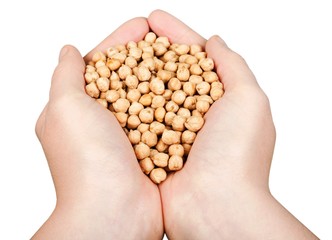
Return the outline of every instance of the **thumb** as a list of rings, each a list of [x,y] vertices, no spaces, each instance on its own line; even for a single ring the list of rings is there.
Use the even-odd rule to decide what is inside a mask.
[[[74,47],[69,45],[65,45],[62,49],[59,56],[59,62],[53,74],[52,80],[51,84],[50,97],[57,97],[63,95],[70,94],[76,92],[84,92],[84,76],[85,64],[81,55],[79,51]]]
[[[245,61],[241,56],[230,49],[222,39],[218,36],[213,36],[207,41],[206,46],[206,51],[209,57],[213,59],[215,63],[217,72],[221,80],[224,85],[226,91],[239,87],[247,86],[251,86],[258,87],[257,81]]]

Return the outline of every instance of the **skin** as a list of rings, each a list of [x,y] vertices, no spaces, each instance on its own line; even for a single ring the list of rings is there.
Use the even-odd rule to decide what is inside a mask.
[[[169,37],[171,42],[202,45],[215,63],[217,72],[224,85],[225,95],[213,105],[207,114],[205,125],[198,134],[185,166],[182,170],[171,175],[158,187],[149,180],[141,171],[129,141],[112,113],[104,109],[84,92],[84,62],[80,54],[73,46],[66,46],[62,49],[59,60],[59,64],[54,73],[50,93],[50,98],[36,125],[36,133],[42,145],[49,164],[57,195],[57,202],[54,212],[32,239],[161,239],[164,231],[170,239],[318,239],[303,225],[274,199],[269,190],[268,179],[275,141],[275,130],[267,97],[257,83],[254,76],[243,59],[239,55],[228,48],[224,41],[216,35],[207,41],[179,20],[165,12],[158,10],[151,13],[148,19],[138,18],[131,20],[124,24],[89,53],[84,60],[89,61],[95,51],[104,49],[115,44],[141,40],[150,28],[158,35]]]

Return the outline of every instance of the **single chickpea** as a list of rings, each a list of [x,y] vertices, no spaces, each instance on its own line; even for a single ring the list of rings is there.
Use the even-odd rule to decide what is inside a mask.
[[[193,96],[196,92],[196,88],[194,83],[187,81],[189,82],[185,82],[183,85],[183,91],[187,94],[185,95]]]
[[[144,96],[143,94],[139,100],[139,104],[140,103],[144,106],[150,106],[152,102],[152,96],[148,94],[144,94]]]
[[[143,172],[148,175],[154,168],[154,165],[152,161],[148,156],[147,158],[145,158],[139,161],[139,164]]]
[[[147,33],[144,39],[145,41],[152,44],[153,43],[154,43],[157,37],[155,33],[151,32]]]
[[[190,110],[182,107],[183,108],[181,108],[177,111],[177,115],[182,117],[186,119],[191,116],[191,114]]]
[[[162,95],[165,99],[167,101],[171,100],[172,93],[173,93],[170,89],[166,89]]]
[[[154,71],[155,69],[155,62],[152,57],[149,57],[145,59],[139,64],[139,66],[143,66],[147,67],[150,71]]]
[[[174,112],[174,113],[178,111],[179,107],[179,105],[178,105],[173,101],[169,101],[168,103],[167,101],[165,108],[167,112]]]
[[[145,144],[141,142],[140,143],[134,146],[134,149],[137,159],[141,160],[145,158],[149,157],[150,153],[150,147]]]
[[[140,82],[138,85],[137,89],[139,90],[141,94],[146,94],[150,92],[150,83],[148,82]]]
[[[194,110],[196,107],[196,98],[192,96],[190,96],[186,98],[183,104],[184,108],[186,108],[190,110]]]
[[[182,145],[180,144],[173,144],[169,146],[168,151],[169,155],[171,156],[176,155],[182,157],[184,154],[184,149]]]
[[[117,100],[112,104],[115,111],[118,112],[127,112],[128,109],[130,105],[130,102],[126,99],[120,98]]]
[[[165,86],[163,81],[158,78],[153,78],[155,79],[152,79],[149,85],[150,90],[154,93],[157,94],[163,94],[165,90]]]
[[[155,56],[161,56],[167,52],[167,48],[164,44],[159,42],[156,42],[152,44],[152,48],[153,46]]]
[[[178,67],[177,71],[176,76],[180,81],[186,81],[188,80],[190,76],[190,72],[187,67],[187,66],[183,64],[179,64]]]
[[[190,73],[193,75],[201,75],[203,72],[201,68],[198,64],[192,64],[190,67]]]
[[[220,81],[216,81],[211,83],[211,88],[218,88],[223,89],[223,85]]]
[[[210,97],[212,96],[206,95],[197,95],[195,96],[197,101],[206,101],[210,104],[212,104],[214,102],[212,98]]]
[[[167,125],[171,126],[174,118],[176,115],[174,112],[167,112],[165,115],[164,120],[166,125]]]
[[[108,103],[107,103],[106,99],[102,99],[100,98],[95,100],[101,105],[106,108],[108,107]]]
[[[115,59],[119,60],[122,65],[125,61],[126,57],[127,57],[125,52],[118,52],[120,53],[115,53],[111,58],[111,59]],[[125,49],[124,51],[126,51]]]
[[[196,109],[192,111],[191,115],[194,116],[203,117],[203,114]]]
[[[141,139],[141,141],[150,147],[152,147],[156,145],[158,140],[157,134],[150,131],[145,131],[147,132],[143,132]]]
[[[141,132],[142,133],[143,133],[149,130],[149,126],[151,125],[145,123],[141,123],[137,128],[137,130]]]
[[[164,118],[166,114],[166,109],[165,111],[164,107],[158,107],[155,111],[154,115],[155,119],[159,122],[163,122]]]
[[[210,71],[208,72],[204,72],[202,75],[202,76],[206,82],[211,83],[218,81],[219,81],[218,75],[214,72]]]
[[[203,82],[203,78],[201,76],[191,75],[189,79],[189,82],[194,83],[196,85],[202,82]]]
[[[210,105],[207,101],[201,100],[202,101],[197,101],[196,105],[196,109],[203,114],[207,112],[210,107]]]
[[[154,55],[154,51],[152,46],[148,46],[146,47],[145,47],[141,50],[143,50],[143,53],[147,53],[151,54],[152,57]]]
[[[182,105],[184,102],[186,98],[186,94],[187,95],[184,91],[180,90],[176,90],[175,93],[174,91],[171,98],[173,102],[174,102],[178,105]]]
[[[111,71],[115,71],[119,69],[121,65],[121,62],[117,59],[108,59],[106,63],[106,65]]]
[[[148,59],[152,59],[154,54],[153,54],[149,52],[143,52],[142,55],[142,59],[144,60]],[[149,70],[151,70],[150,68]]]
[[[117,90],[119,92],[120,96],[120,98],[125,99],[126,99],[127,93],[124,89],[121,88]]]
[[[181,141],[182,143],[191,144],[193,143],[196,137],[196,133],[188,130],[184,130],[186,131],[183,131],[181,138]]]
[[[163,96],[157,95],[153,97],[151,106],[152,108],[156,108],[163,107],[165,104],[165,100]]]
[[[165,53],[164,54],[162,58],[162,59],[165,63],[170,61],[175,62],[178,60],[178,56],[174,51],[170,50]]]
[[[174,117],[172,123],[172,129],[176,131],[183,131],[185,128],[184,124],[186,121],[186,119],[181,116],[178,116],[178,115]]]
[[[200,60],[199,63],[200,66],[204,71],[209,72],[207,71],[212,71],[214,68],[214,63],[212,59],[210,58],[204,58]]]
[[[177,64],[176,63],[172,61],[167,61],[169,62],[166,62],[164,66],[164,70],[166,70],[172,72],[176,72],[177,68]]]
[[[191,144],[184,143],[186,144],[182,144],[182,145],[184,149],[184,155],[187,156],[188,156],[192,146]]]
[[[113,90],[117,90],[122,89],[123,85],[123,82],[119,80],[114,80],[112,81],[111,79],[110,85],[110,89]]]
[[[210,93],[211,98],[215,101],[221,98],[224,93],[224,92],[222,88],[214,87],[215,88],[211,88]]]
[[[129,106],[128,113],[131,115],[138,115],[141,110],[145,108],[144,107],[141,103],[137,102],[133,102],[130,107]]]
[[[128,134],[128,138],[131,143],[131,144],[135,145],[133,144],[138,144],[141,140],[141,133],[137,130],[130,130]]]
[[[198,63],[198,59],[195,57],[191,55],[188,55],[188,56],[185,60],[184,62],[191,65],[196,64]]]
[[[140,66],[139,68],[138,66],[138,71],[137,76],[140,81],[148,81],[151,77],[151,73],[148,68],[144,66]]]
[[[159,154],[159,151],[155,149],[150,149],[150,158],[151,158],[157,154],[158,152]]]
[[[182,86],[182,85],[179,79],[172,77],[174,78],[171,78],[168,82],[167,87],[168,85],[168,89],[170,89],[172,91],[180,90]]]
[[[164,70],[163,71],[162,69],[157,72],[157,77],[163,81],[163,82],[167,82],[168,81],[173,77],[174,77],[175,73],[170,71]]]
[[[135,58],[131,56],[130,56],[128,57],[127,57],[125,61],[125,65],[129,66],[127,67],[133,68],[137,66],[138,64]]]
[[[166,130],[166,128],[164,132],[163,132],[161,140],[166,144],[169,145],[180,143],[180,138],[179,136],[175,131],[171,130]]]
[[[203,50],[203,49],[200,45],[194,44],[190,46],[190,54],[194,56],[196,53],[204,51]]]
[[[138,102],[141,96],[141,94],[138,89],[129,89],[127,95],[127,97],[126,97],[131,103],[136,102]]]
[[[95,53],[94,53],[92,57],[92,61],[95,62],[99,61],[100,60],[106,61],[106,57],[104,53],[100,51],[99,51]]]
[[[138,116],[136,115],[130,115],[127,120],[127,128],[132,129],[136,129],[141,123],[141,122]]]
[[[152,108],[148,107],[149,108],[146,108],[140,111],[139,116],[139,117],[141,121],[141,122],[145,123],[149,123],[153,122],[154,116],[154,110]]]
[[[93,82],[89,83],[89,84],[85,86],[86,91],[88,95],[94,98],[98,98],[100,93],[100,92],[95,82]]]
[[[130,56],[136,59],[137,61],[141,59],[142,53],[143,52],[142,49],[141,49],[137,47],[131,47],[129,50],[129,56]]]
[[[149,129],[151,132],[156,134],[157,135],[161,135],[165,129],[165,125],[164,124],[157,121],[153,121],[150,125]]]
[[[99,78],[99,74],[96,72],[88,72],[86,73],[85,74],[85,80],[87,84],[88,84],[95,81]]]
[[[198,131],[203,127],[204,123],[204,119],[202,117],[196,116],[192,116],[188,118],[185,123],[185,127],[189,130],[193,132],[197,132]]]
[[[103,65],[105,66],[101,66],[97,68],[97,72],[101,78],[102,77],[109,78],[111,74],[110,70],[107,66]]]
[[[110,81],[119,81],[120,79],[119,75],[114,71],[113,70],[110,77]]]
[[[157,43],[161,43],[167,48],[171,47],[170,46],[170,43],[168,38],[166,37],[159,37],[154,41]]]
[[[127,122],[128,116],[129,115],[123,112],[117,112],[115,113],[114,114],[120,124],[121,127],[125,127]]]
[[[180,56],[181,55],[187,54],[190,50],[190,47],[187,45],[185,44],[181,44],[177,46],[174,51],[176,52],[176,54]]]
[[[152,160],[154,164],[155,165],[159,167],[166,167],[168,164],[169,155],[165,153],[158,153],[153,156]]]
[[[108,58],[111,58],[114,54],[119,53],[119,50],[114,47],[111,47],[106,50],[106,54]]]
[[[153,58],[155,65],[155,71],[158,71],[163,69],[165,63],[161,60],[156,57]]]
[[[197,93],[201,95],[208,94],[210,90],[210,84],[206,82],[202,82],[196,85],[196,91],[199,92]]]
[[[196,52],[194,56],[199,60],[206,58],[207,54],[206,52],[197,52],[197,54]]]
[[[108,102],[113,103],[119,99],[120,98],[120,94],[115,90],[108,90],[106,93],[106,97],[105,97]]]
[[[97,68],[95,69],[97,69],[102,66],[105,66],[106,64],[104,60],[100,60],[96,62],[94,66]]]
[[[163,152],[167,151],[167,150],[169,146],[166,144],[165,144],[160,138],[156,146],[155,147],[158,151],[159,152]]]
[[[119,68],[118,72],[118,76],[119,74],[120,79],[126,79],[126,77],[132,74],[132,72],[131,68],[125,65],[123,65]]]
[[[182,169],[183,165],[183,159],[182,157],[177,155],[174,155],[170,157],[169,160],[168,166],[169,170],[178,170]]]
[[[126,86],[130,89],[136,89],[138,85],[139,82],[136,76],[134,75],[128,75],[125,80],[125,82]]]
[[[109,90],[110,84],[110,82],[108,78],[104,77],[101,77],[97,79],[96,82],[98,89],[102,92],[107,92],[105,91]]]
[[[166,180],[167,176],[167,175],[166,171],[162,168],[156,168],[152,170],[150,174],[150,178],[154,183],[159,184],[165,180]]]
[[[142,40],[138,42],[137,46],[141,49],[145,48],[146,47],[153,45],[152,44],[146,41]]]

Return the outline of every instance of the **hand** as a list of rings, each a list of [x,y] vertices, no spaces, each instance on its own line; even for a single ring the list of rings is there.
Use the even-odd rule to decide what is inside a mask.
[[[124,132],[111,112],[106,110],[99,104],[85,93],[83,74],[86,66],[80,54],[74,47],[66,46],[62,49],[59,59],[59,63],[53,75],[49,101],[42,113],[36,125],[36,132],[47,158],[56,189],[57,203],[54,212],[33,238],[40,239],[159,239],[163,236],[163,225],[161,204],[158,187],[145,176],[140,169],[131,145]],[[150,29],[145,18],[136,18],[124,24],[100,44],[84,58],[88,62],[94,52],[119,43],[125,43],[130,40],[141,40]]]
[[[216,36],[212,37],[207,41],[178,20],[163,11],[155,11],[148,19],[149,25],[157,35],[167,35],[173,42],[190,44],[197,43],[205,47],[209,58],[214,59],[217,72],[224,86],[225,92],[224,96],[212,105],[205,118],[206,122],[197,137],[183,169],[168,177],[166,181],[160,185],[163,206],[165,230],[169,239],[308,239],[313,239],[314,235],[299,222],[271,196],[268,186],[268,178],[276,136],[268,99],[257,83],[254,76],[243,59],[236,53],[229,49],[223,40]]]

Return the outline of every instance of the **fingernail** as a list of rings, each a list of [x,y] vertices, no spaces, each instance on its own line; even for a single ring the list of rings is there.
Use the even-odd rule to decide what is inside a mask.
[[[59,60],[60,60],[68,53],[69,49],[69,47],[68,46],[64,46],[61,50],[59,56]]]

